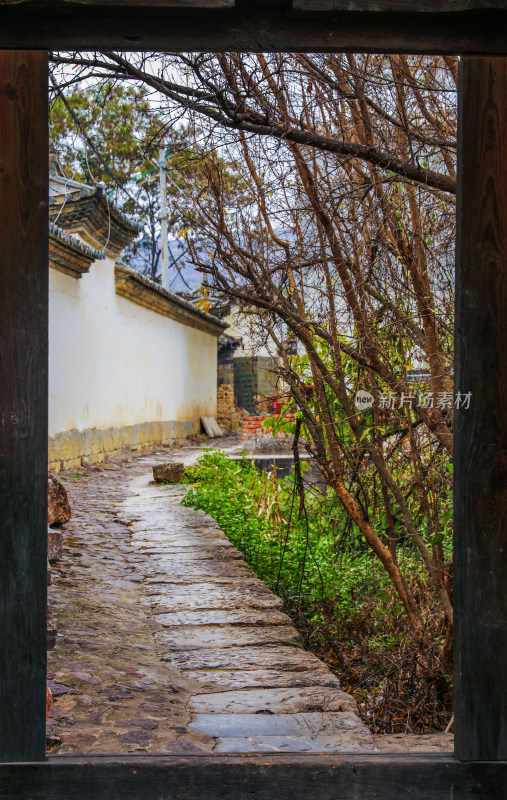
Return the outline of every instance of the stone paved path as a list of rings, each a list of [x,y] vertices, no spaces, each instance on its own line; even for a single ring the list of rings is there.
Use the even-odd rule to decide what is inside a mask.
[[[162,628],[145,604],[144,573],[149,569],[149,557],[132,547],[130,528],[119,515],[121,504],[129,493],[129,483],[140,468],[132,463],[121,468],[115,463],[63,475],[74,514],[67,527],[63,558],[53,570],[53,585],[49,587],[49,597],[59,632],[55,649],[48,654],[48,670],[55,701],[51,710],[48,733],[60,737],[62,742],[57,752],[123,753],[138,750],[150,752],[208,752],[207,738],[186,728],[192,714],[186,709],[191,683],[162,659],[164,652],[153,636]]]
[[[336,676],[314,655],[302,649],[297,631],[281,609],[281,601],[250,571],[243,558],[210,517],[181,505],[184,488],[150,485],[152,464],[169,458],[167,453],[144,457],[121,468],[113,463],[78,476],[64,476],[74,510],[59,575],[51,589],[52,604],[60,635],[55,649],[50,655],[50,669],[57,696],[51,713],[50,732],[61,736],[60,752],[125,752],[132,751],[184,753],[285,752],[375,752],[382,737],[373,737],[357,716],[354,699],[340,690]],[[184,459],[192,461],[198,451],[183,450]],[[399,745],[386,742],[386,749],[402,749]]]

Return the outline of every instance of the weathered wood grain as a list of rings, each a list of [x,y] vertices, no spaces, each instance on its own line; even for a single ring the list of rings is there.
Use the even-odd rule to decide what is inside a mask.
[[[502,0],[344,0],[292,0],[290,7],[292,11],[313,14],[319,12],[369,12],[380,13],[401,12],[420,13],[445,12],[457,13],[465,11],[489,9],[504,9],[505,5]],[[156,6],[179,10],[184,9],[192,10],[234,8],[237,0],[59,0],[61,7],[74,5],[91,6]],[[34,0],[3,0],[2,5],[6,6],[19,5],[29,5]],[[39,0],[39,5],[55,5],[49,0]],[[280,0],[270,0],[286,7],[290,4]]]
[[[440,800],[503,800],[507,783],[507,764],[462,763],[447,757],[420,755],[416,758],[391,754],[372,756],[316,756],[263,754],[262,756],[150,757],[132,755],[125,759],[114,757],[50,757],[47,764],[12,765],[0,767],[0,793],[3,800],[136,800],[147,798],[162,800],[195,800],[200,797],[209,800],[241,800],[252,797],[257,800],[299,800],[306,797],[314,800]]]
[[[436,12],[441,13],[470,11],[488,9],[505,9],[505,3],[501,0],[418,0],[414,2],[410,0],[292,0],[292,7],[295,12],[312,14],[318,12],[324,12],[331,13],[348,11],[381,13],[394,12],[429,13]]]
[[[47,491],[47,355],[48,271],[48,151],[47,54],[42,52],[0,52],[0,444],[0,761],[43,759],[45,743]]]
[[[144,7],[149,6],[158,7],[162,7],[179,11],[183,10],[222,9],[229,9],[234,8],[235,0],[135,0],[135,5]],[[120,6],[127,7],[133,5],[132,0],[101,0],[59,0],[62,7],[79,5],[84,6]],[[24,6],[32,4],[34,0],[2,0],[2,5],[7,6]],[[48,5],[52,4],[46,0],[42,0],[39,5]]]
[[[113,6],[96,2],[86,5],[55,0],[27,0],[21,4],[0,5],[0,48],[42,47],[64,50],[83,50],[106,49],[150,51],[154,50],[311,51],[389,52],[458,54],[463,53],[507,54],[507,6],[502,2],[500,8],[483,8],[474,11],[456,12],[447,11],[416,12],[411,2],[405,12],[338,11],[330,17],[317,11],[303,15],[292,10],[289,0],[237,0],[233,9],[200,8],[190,5],[185,9],[144,5],[136,0]]]
[[[457,409],[455,420],[455,513],[454,560],[456,623],[455,642],[455,694],[456,756],[462,759],[481,760],[507,759],[507,58],[466,58],[461,62],[458,171],[459,177],[456,293],[456,322],[455,391],[472,392],[470,408]]]

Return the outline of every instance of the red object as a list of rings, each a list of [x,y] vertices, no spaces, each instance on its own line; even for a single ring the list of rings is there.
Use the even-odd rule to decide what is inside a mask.
[[[277,395],[274,395],[272,399],[273,410],[275,414],[280,414],[285,404]]]
[[[242,441],[264,429],[267,433],[273,429],[271,428],[263,429],[262,426],[263,421],[273,416],[272,414],[265,414],[261,415],[255,415],[242,417]],[[288,413],[282,417],[288,421],[293,421],[295,418],[294,414]]]
[[[262,415],[255,415],[243,417],[242,422],[242,441],[248,438],[256,433],[261,431],[262,427],[262,422],[266,419],[273,415],[266,414]]]

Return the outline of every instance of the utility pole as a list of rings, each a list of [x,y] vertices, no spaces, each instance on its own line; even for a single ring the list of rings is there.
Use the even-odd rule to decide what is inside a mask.
[[[160,211],[161,233],[161,258],[162,280],[162,287],[169,290],[169,264],[168,241],[168,221],[167,202],[166,179],[166,169],[167,160],[165,147],[161,147],[159,153],[160,196]]]

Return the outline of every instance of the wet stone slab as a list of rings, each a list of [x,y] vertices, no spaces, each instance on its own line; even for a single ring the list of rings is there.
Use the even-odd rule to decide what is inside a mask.
[[[203,625],[223,625],[230,626],[253,625],[257,628],[266,626],[291,624],[290,618],[281,611],[275,608],[271,608],[267,610],[257,609],[235,609],[225,610],[221,609],[186,611],[157,614],[157,622],[166,627],[173,627],[179,625],[190,625],[194,626]]]
[[[183,592],[180,586],[176,586],[173,591],[161,592],[154,594],[147,595],[146,602],[153,607],[162,606],[168,611],[189,610],[205,610],[212,609],[231,610],[244,607],[264,609],[271,608],[279,608],[283,605],[280,599],[268,593],[246,590],[240,592],[230,588],[217,585],[210,588],[202,589],[200,584],[193,584],[187,592]]]
[[[247,567],[237,561],[223,562],[220,567],[220,573],[217,577],[217,567],[214,559],[196,560],[185,559],[185,563],[182,568],[182,559],[175,560],[170,553],[163,556],[152,555],[152,562],[146,570],[146,579],[163,577],[169,580],[184,581],[206,582],[210,577],[231,578],[251,577],[251,572]]]
[[[132,549],[144,555],[155,556],[169,556],[174,563],[201,560],[199,561],[212,560],[218,563],[224,556],[223,550],[227,549],[226,559],[236,559],[243,563],[243,556],[234,548],[218,548],[199,546],[192,548],[175,548],[169,545],[149,546],[139,546],[135,545]]]
[[[228,546],[224,544],[221,539],[205,538],[200,537],[197,541],[193,541],[189,538],[180,538],[153,540],[142,539],[133,541],[133,545],[142,550],[150,549],[162,544],[166,552],[177,552],[180,550],[186,550],[190,553],[194,552],[196,548],[203,549],[212,549],[214,553],[213,557],[216,558],[220,550],[227,550]],[[228,547],[232,548],[232,544]],[[155,550],[151,551],[155,554]]]
[[[277,736],[301,736],[313,738],[318,736],[348,733],[355,731],[368,734],[368,731],[354,712],[305,712],[290,714],[256,714],[198,713],[190,727],[215,738]]]
[[[279,626],[272,625],[263,627],[253,625],[239,626],[216,625],[212,626],[194,626],[183,625],[170,628],[155,634],[156,641],[171,650],[178,651],[188,651],[196,649],[243,647],[248,645],[277,644],[288,644],[301,647],[300,637],[291,625]]]
[[[298,648],[282,645],[268,644],[262,647],[245,646],[240,648],[235,648],[233,653],[230,648],[213,648],[191,651],[184,653],[169,653],[163,658],[181,670],[196,670],[225,669],[243,671],[249,670],[268,669],[295,671],[307,671],[325,666],[315,655]]]
[[[168,594],[186,592],[206,594],[209,590],[213,591],[223,586],[230,590],[231,586],[236,591],[246,595],[253,592],[268,597],[271,593],[263,582],[258,579],[247,575],[239,577],[226,577],[220,574],[221,570],[217,569],[215,564],[216,576],[211,576],[212,582],[207,578],[203,580],[196,580],[189,576],[182,574],[176,578],[160,575],[156,577],[144,579],[148,596],[158,594],[162,591]],[[188,590],[180,588],[189,585]]]
[[[218,692],[210,694],[202,694],[192,698],[187,705],[191,711],[202,713],[253,714],[292,714],[304,712],[327,712],[332,711],[357,713],[356,703],[350,695],[335,688],[328,688],[314,685],[307,688],[287,688],[242,690]]]
[[[186,672],[187,677],[201,684],[203,692],[267,688],[310,687],[317,685],[339,689],[340,687],[339,680],[323,665],[318,668],[295,672],[283,669],[264,669],[260,668],[249,670],[223,669],[190,671]]]

